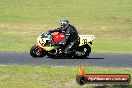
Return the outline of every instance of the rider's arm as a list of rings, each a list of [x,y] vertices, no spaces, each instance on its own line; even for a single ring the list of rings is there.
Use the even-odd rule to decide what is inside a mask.
[[[70,35],[70,30],[69,28],[66,32],[64,39],[65,43],[67,41]]]
[[[51,30],[47,31],[50,33],[59,32],[61,31],[60,28],[58,28],[56,29]]]
[[[63,40],[59,43],[65,45],[70,35],[70,29],[68,29],[65,33],[64,40]]]
[[[64,40],[62,42],[66,43],[67,41],[68,39],[69,41],[69,37],[74,37],[79,35],[76,35],[75,31],[76,33],[76,28],[74,26],[70,26],[70,28],[68,28],[65,34]]]

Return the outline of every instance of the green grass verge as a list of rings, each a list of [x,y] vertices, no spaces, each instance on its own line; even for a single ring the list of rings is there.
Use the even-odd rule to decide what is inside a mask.
[[[92,34],[96,36],[95,42],[93,46],[93,51],[96,52],[132,52],[132,47],[131,49],[132,41],[132,24],[131,26],[132,20],[132,15],[131,17],[132,11],[132,4],[131,6],[132,0],[79,0],[69,0],[71,1],[63,0],[31,0],[1,0],[0,3],[0,51],[11,51],[22,52],[29,51],[30,47],[35,43],[36,39],[36,38],[41,32],[58,27],[58,23],[62,18],[66,18],[70,20],[71,24],[74,24],[77,28],[79,32],[79,34]]]
[[[132,52],[132,24],[131,26],[132,20],[132,15],[131,17],[132,11],[132,0],[75,0],[69,0],[71,1],[65,0],[26,0],[1,0],[0,3],[0,51],[6,51],[27,52],[30,48],[36,41],[37,36],[42,32],[51,29],[58,27],[58,23],[60,19],[65,18],[69,19],[71,23],[76,26],[80,34],[92,34],[96,36],[92,48],[94,52]],[[47,88],[51,87],[64,88],[62,87],[69,88],[67,87],[76,88],[81,88],[75,82],[75,78],[77,67],[62,67],[28,66],[0,66],[0,87],[3,88]],[[123,73],[132,74],[132,69],[118,68],[105,68],[89,67],[87,69],[88,73]],[[109,88],[115,87],[122,88],[127,86],[119,85],[108,85]],[[84,88],[97,88],[97,86],[86,85]],[[128,87],[128,88],[132,87],[131,83]],[[60,77],[63,76],[63,78]]]
[[[0,66],[0,87],[3,88],[80,88],[80,87],[76,82],[76,76],[78,68],[79,67],[60,67],[42,66]],[[87,73],[90,74],[128,74],[132,75],[132,68],[115,68],[93,67],[84,67]],[[103,85],[107,88],[123,88],[123,87],[127,88],[131,88],[132,86],[132,84],[126,85],[127,86],[120,84],[115,84],[109,85]],[[87,84],[81,87],[82,88],[98,88],[99,85],[93,85]]]
[[[38,24],[33,24],[15,23],[9,24],[5,23],[0,25],[1,29],[0,34],[0,51],[9,51],[24,52],[28,52],[32,45],[33,46],[36,42],[36,38],[37,40],[38,35],[44,31],[46,32],[50,27],[46,25]],[[94,34],[96,37],[94,41],[93,40],[92,51],[95,52],[132,52],[132,42],[131,35],[132,31],[127,29],[126,34],[123,29],[118,30],[110,29],[92,29],[86,28],[82,31],[79,30],[80,35],[81,34]],[[113,33],[115,32],[116,34]]]

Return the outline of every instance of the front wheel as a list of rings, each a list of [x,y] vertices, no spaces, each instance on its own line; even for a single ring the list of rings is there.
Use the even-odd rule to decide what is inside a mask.
[[[30,55],[34,58],[40,57],[44,57],[45,56],[44,51],[41,51],[41,53],[38,49],[38,46],[35,45],[31,47],[30,51]]]
[[[85,58],[87,55],[88,57],[91,51],[91,47],[87,44],[85,45],[81,46],[80,45],[76,51],[75,49],[75,58]]]

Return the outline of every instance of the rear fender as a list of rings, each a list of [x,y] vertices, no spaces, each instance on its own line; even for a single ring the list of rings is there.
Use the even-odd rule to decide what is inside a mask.
[[[94,41],[95,36],[93,35],[79,35],[80,39],[80,43],[79,46],[81,46],[87,44],[92,44],[93,39]]]

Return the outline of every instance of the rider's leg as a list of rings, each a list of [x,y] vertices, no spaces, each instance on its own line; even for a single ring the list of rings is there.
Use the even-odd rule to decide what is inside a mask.
[[[78,41],[76,40],[74,41],[69,43],[64,49],[64,51],[63,51],[66,56],[73,56],[73,54],[72,50],[78,43]]]

